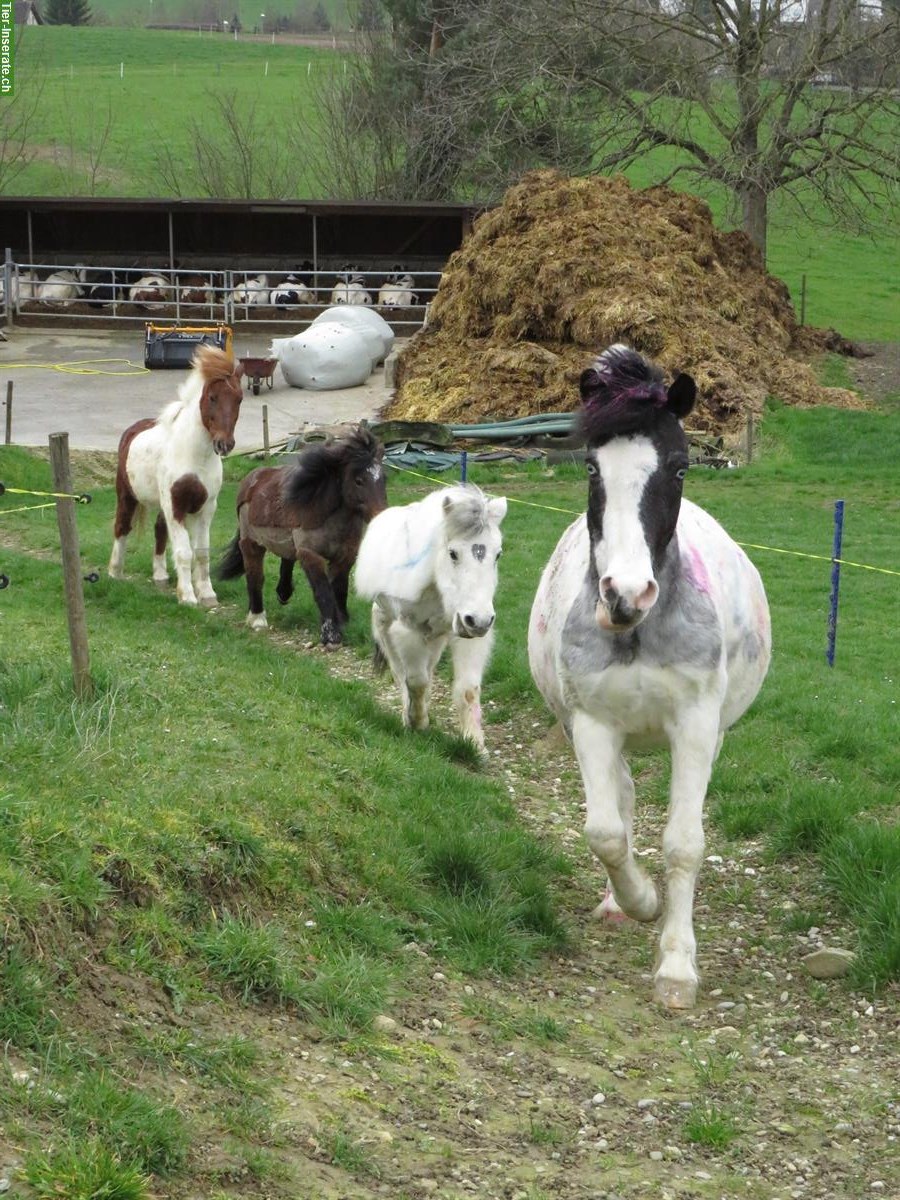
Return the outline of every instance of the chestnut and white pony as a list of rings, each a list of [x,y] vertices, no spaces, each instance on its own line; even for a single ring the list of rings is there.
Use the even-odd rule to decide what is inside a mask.
[[[574,743],[587,801],[586,838],[610,877],[606,897],[595,915],[614,920],[626,915],[647,923],[662,915],[660,950],[654,978],[656,999],[671,1009],[693,1006],[698,983],[692,915],[694,888],[704,849],[702,810],[709,778],[726,730],[746,710],[762,686],[771,654],[769,610],[760,576],[740,548],[706,512],[682,498],[683,479],[688,467],[688,443],[680,421],[693,407],[696,391],[692,378],[680,374],[666,390],[660,371],[631,349],[618,345],[608,348],[581,377],[582,429],[587,441],[588,509],[563,535],[544,572],[533,605],[527,638],[533,679]],[[634,786],[623,751],[667,743],[672,754],[668,821],[662,838],[667,885],[663,904],[654,883],[635,861],[633,842]]]
[[[157,509],[152,579],[159,584],[167,583],[166,544],[170,537],[177,578],[177,596],[180,603],[210,607],[218,603],[209,578],[209,532],[223,478],[222,459],[235,447],[234,431],[242,401],[241,365],[235,366],[232,356],[213,346],[200,346],[195,353],[191,373],[179,389],[179,398],[167,406],[156,419],[142,419],[127,428],[120,439],[116,482],[117,500],[113,547],[107,571],[112,578],[122,579],[126,542],[139,509]]]
[[[431,687],[435,668],[449,641],[453,665],[453,700],[461,732],[482,750],[484,746],[480,700],[481,682],[493,643],[495,613],[493,599],[497,584],[497,562],[502,551],[500,525],[508,509],[506,498],[489,498],[473,486],[458,485],[433,492],[420,501],[384,510],[371,521],[360,547],[355,570],[355,589],[362,597],[372,600],[372,624],[377,664],[385,659],[400,690],[404,725],[417,729],[427,728]]]

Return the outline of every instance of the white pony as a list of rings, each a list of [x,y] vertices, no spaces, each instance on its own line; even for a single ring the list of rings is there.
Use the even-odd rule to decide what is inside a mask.
[[[588,510],[563,535],[542,576],[532,610],[527,639],[533,679],[573,741],[586,793],[586,839],[608,872],[609,886],[597,916],[653,921],[662,913],[660,952],[654,977],[656,998],[670,1009],[693,1006],[698,982],[692,912],[694,887],[704,849],[702,809],[709,778],[726,729],[747,709],[762,685],[771,655],[770,621],[764,588],[753,564],[710,515],[682,498],[682,482],[688,466],[688,443],[680,421],[693,407],[696,391],[692,378],[680,374],[666,390],[659,370],[626,346],[612,346],[581,375],[582,429],[587,440]],[[667,886],[664,906],[651,879],[635,861],[633,847],[634,787],[623,750],[668,743],[671,751],[670,805],[663,843]]]
[[[355,589],[362,597],[372,600],[372,626],[377,658],[385,658],[401,693],[404,725],[418,729],[426,729],[433,672],[449,641],[453,665],[453,700],[462,734],[484,749],[480,701],[481,680],[492,648],[495,613],[493,602],[502,540],[499,526],[508,510],[506,498],[489,498],[472,485],[457,485],[433,492],[420,501],[384,510],[371,521],[361,545],[355,568]]]
[[[155,526],[153,581],[160,584],[167,582],[166,545],[170,536],[177,577],[177,594],[179,603],[212,607],[218,602],[209,578],[209,532],[223,478],[222,460],[235,446],[234,430],[242,401],[241,364],[235,365],[232,356],[219,348],[204,345],[197,348],[189,377],[180,385],[178,398],[166,407],[156,419],[141,419],[124,431],[119,444],[116,483],[117,501],[113,546],[108,567],[109,577],[122,579],[126,542],[139,509],[160,509]]]

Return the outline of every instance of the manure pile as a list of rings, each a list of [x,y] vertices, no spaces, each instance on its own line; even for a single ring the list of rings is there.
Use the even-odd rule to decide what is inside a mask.
[[[397,361],[397,394],[386,415],[392,418],[473,423],[577,408],[579,373],[608,344],[624,341],[657,361],[667,372],[688,371],[696,380],[701,398],[689,425],[715,433],[737,431],[771,394],[790,404],[859,404],[854,393],[819,386],[810,368],[795,357],[817,345],[813,331],[800,329],[785,284],[766,273],[755,249],[743,233],[717,231],[705,202],[663,187],[634,190],[623,177],[568,178],[550,170],[532,173],[508,191],[501,205],[479,217],[464,245],[450,259],[430,310],[428,324]]]

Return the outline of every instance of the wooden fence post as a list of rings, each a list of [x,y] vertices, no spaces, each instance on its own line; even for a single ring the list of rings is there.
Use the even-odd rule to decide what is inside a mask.
[[[93,683],[90,677],[88,640],[84,606],[80,555],[74,498],[56,500],[66,600],[70,647],[75,693],[79,699],[89,698],[93,691]],[[67,433],[49,434],[49,445],[55,492],[72,494],[72,484]]]
[[[267,405],[263,403],[262,408],[263,438],[264,446],[264,457],[268,458],[270,454],[270,444],[269,431],[268,410]]]
[[[8,380],[7,384],[6,401],[5,426],[5,445],[11,445],[12,418],[13,380]]]

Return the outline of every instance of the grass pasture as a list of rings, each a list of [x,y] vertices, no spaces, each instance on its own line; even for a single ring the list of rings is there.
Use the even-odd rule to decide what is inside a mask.
[[[868,1133],[842,1144],[832,1194],[860,1197],[889,1170],[884,1080],[895,1080],[896,1056],[861,1011],[895,1017],[900,975],[900,724],[893,638],[900,614],[897,577],[845,567],[836,668],[823,663],[830,562],[749,549],[765,579],[774,618],[775,658],[761,698],[727,738],[709,790],[709,850],[720,857],[701,874],[697,920],[703,983],[698,1015],[673,1022],[649,1006],[653,932],[636,926],[602,944],[584,921],[602,883],[579,837],[579,784],[570,757],[548,749],[549,718],[530,682],[523,637],[537,578],[568,517],[537,505],[580,511],[585,491],[580,468],[471,467],[474,481],[511,498],[498,598],[499,642],[484,688],[490,763],[480,768],[452,732],[440,695],[427,736],[402,731],[391,691],[370,681],[366,612],[354,601],[347,647],[331,657],[316,648],[316,612],[304,582],[285,610],[274,604],[274,563],[268,569],[269,634],[247,632],[243,580],[219,585],[219,611],[189,612],[149,584],[149,530],[132,550],[124,584],[102,578],[85,589],[96,695],[82,704],[71,697],[54,510],[0,514],[0,567],[12,581],[0,594],[0,899],[5,937],[0,964],[0,1028],[8,1069],[0,1068],[0,1164],[12,1161],[29,1197],[375,1197],[386,1185],[397,1200],[419,1198],[426,1177],[450,1200],[470,1193],[451,1172],[488,1137],[502,1171],[480,1194],[501,1195],[503,1171],[532,1199],[580,1200],[601,1166],[624,1196],[664,1183],[679,1197],[725,1195],[739,1163],[753,1200],[780,1194],[766,1172],[788,1152],[811,1155],[824,1186],[832,1126],[845,1114]],[[846,500],[844,557],[898,571],[896,468],[900,444],[896,404],[880,412],[769,409],[761,458],[746,470],[690,473],[686,493],[714,513],[739,541],[829,556],[833,499]],[[820,985],[796,968],[797,940],[811,924],[859,951],[851,981]],[[112,488],[93,485],[94,503],[77,511],[84,564],[101,568],[109,554]],[[638,763],[638,841],[664,818],[666,766],[651,755]],[[0,476],[8,485],[46,489],[48,468],[27,451],[0,447]],[[233,461],[214,528],[214,548],[231,539],[236,481],[249,464]],[[582,1098],[604,1093],[606,1150],[594,1149]],[[812,1023],[831,1049],[828,1067],[798,1043]],[[391,503],[414,499],[429,483],[392,476]],[[380,1032],[383,1013],[399,1021],[404,1036]],[[749,1045],[782,1055],[777,1073]],[[636,1102],[655,1095],[651,1129]],[[588,983],[600,985],[604,1004],[591,1008]],[[644,1153],[667,1143],[665,1162]]]
[[[189,22],[196,6],[182,0],[94,0],[91,5],[95,24],[140,28],[150,23]],[[266,11],[266,26],[281,16],[292,17],[298,6],[293,3],[283,6],[263,6],[250,0],[232,0],[232,3],[222,3],[218,5],[220,17],[230,21],[236,12],[247,31],[259,24],[261,12]],[[351,5],[344,0],[320,0],[334,30],[338,32],[347,30],[351,24]]]
[[[257,107],[261,129],[274,138],[283,137],[292,125],[292,114],[307,105],[324,73],[334,69],[337,58],[331,51],[213,35],[137,29],[58,26],[28,28],[17,53],[17,79],[22,89],[40,89],[41,101],[31,136],[40,151],[37,158],[13,184],[17,193],[42,195],[89,194],[131,196],[164,194],[157,172],[159,146],[168,147],[176,161],[191,162],[194,153],[188,118],[214,120],[213,93],[234,96],[242,108]],[[92,185],[90,175],[92,156],[96,161],[108,122],[110,135]],[[309,195],[313,183],[304,178],[300,162],[296,194]]]

